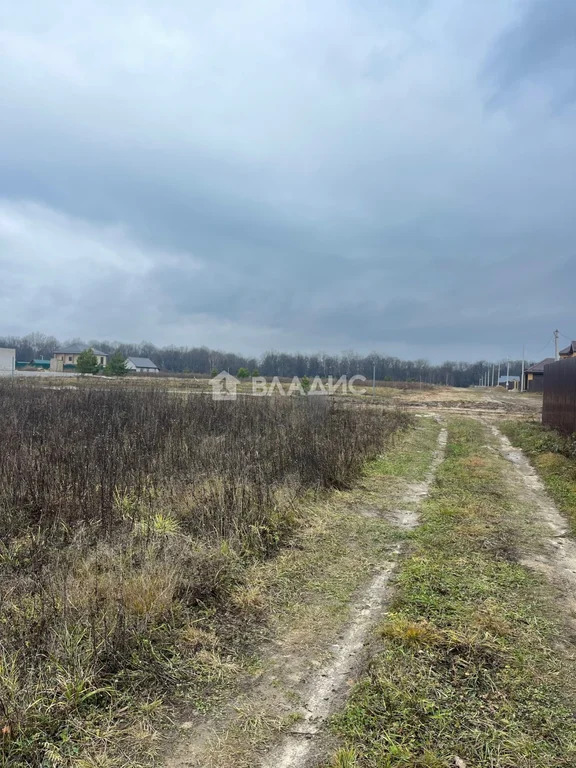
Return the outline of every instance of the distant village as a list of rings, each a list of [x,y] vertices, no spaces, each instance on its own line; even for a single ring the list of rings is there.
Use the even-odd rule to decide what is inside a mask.
[[[335,375],[359,373],[379,381],[402,381],[452,385],[457,387],[476,386],[484,387],[497,386],[507,389],[536,393],[544,391],[545,368],[558,361],[576,358],[576,340],[560,351],[557,343],[555,357],[548,357],[525,368],[521,360],[512,361],[506,365],[506,375],[500,375],[501,365],[481,363],[449,364],[442,366],[430,366],[424,361],[406,362],[374,355],[363,358],[351,355],[349,359],[335,357],[322,360],[318,356],[282,355],[278,353],[267,353],[262,360],[246,360],[239,356],[211,351],[205,348],[183,349],[156,349],[159,363],[150,357],[130,355],[130,350],[124,346],[124,353],[101,350],[97,342],[90,345],[80,342],[71,342],[58,347],[48,354],[49,346],[44,342],[40,356],[27,359],[21,353],[25,350],[32,355],[31,344],[16,344],[20,339],[0,339],[0,374],[20,373],[24,375],[39,375],[43,372],[65,375],[76,375],[83,372],[78,365],[79,358],[89,350],[93,353],[94,373],[160,374],[161,370],[168,374],[192,373],[213,376],[222,369],[230,372],[260,370],[263,376],[326,375],[326,371]],[[140,352],[154,355],[154,346],[147,345]],[[482,374],[475,385],[473,378],[479,369]],[[18,358],[17,348],[22,356]]]
[[[498,385],[508,390],[515,390],[531,392],[544,392],[544,381],[545,367],[558,361],[576,357],[576,341],[571,341],[570,345],[558,351],[556,357],[547,357],[523,370],[522,375],[497,375],[497,382]],[[479,386],[490,386],[490,382],[489,371],[481,378]]]
[[[531,392],[543,392],[544,388],[544,381],[545,367],[557,361],[555,357],[547,357],[531,366],[524,371],[524,375],[523,390]],[[570,345],[559,351],[558,356],[560,360],[576,357],[576,341],[571,341]]]
[[[113,356],[98,349],[81,344],[71,344],[71,345],[55,350],[50,359],[16,360],[16,349],[0,348],[0,371],[29,373],[48,371],[55,373],[78,373],[78,359],[89,350],[96,359],[96,368],[104,371],[107,367]],[[120,360],[120,366],[125,372],[147,374],[156,374],[160,372],[159,368],[150,358],[136,357],[128,357]]]
[[[74,344],[62,349],[58,350],[54,352],[52,358],[48,361],[31,361],[33,365],[40,363],[45,366],[47,362],[49,370],[56,371],[76,370],[79,356],[88,348],[84,345],[78,344]],[[150,358],[129,357],[124,360],[126,370],[138,373],[159,373],[159,368]],[[110,355],[97,349],[91,348],[97,359],[99,365],[103,368],[107,365]]]

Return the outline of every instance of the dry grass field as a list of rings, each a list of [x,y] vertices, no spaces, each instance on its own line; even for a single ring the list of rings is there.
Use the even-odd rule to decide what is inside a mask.
[[[349,487],[359,476],[366,460],[381,452],[391,434],[408,423],[401,413],[355,412],[310,399],[245,399],[235,403],[215,402],[206,396],[177,397],[160,388],[115,386],[48,387],[17,381],[0,381],[0,509],[3,523],[0,545],[0,728],[2,735],[2,764],[9,766],[134,766],[154,755],[154,728],[167,711],[166,705],[184,695],[204,707],[222,679],[234,671],[236,658],[261,620],[262,597],[245,582],[250,564],[272,558],[299,523],[298,503],[307,496]]]

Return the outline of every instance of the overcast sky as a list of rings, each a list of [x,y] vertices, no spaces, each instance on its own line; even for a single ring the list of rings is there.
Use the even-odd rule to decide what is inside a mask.
[[[181,0],[0,0],[0,335],[40,331],[60,336],[211,346],[255,355],[267,349],[379,352],[431,360],[518,357],[524,341],[530,358],[545,356],[554,327],[576,338],[576,2],[569,0]]]

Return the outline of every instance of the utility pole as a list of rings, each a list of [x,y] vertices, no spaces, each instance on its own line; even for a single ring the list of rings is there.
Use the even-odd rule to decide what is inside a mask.
[[[500,375],[501,370],[501,366],[499,362],[497,372],[497,386],[499,385]]]
[[[524,381],[525,359],[525,345],[523,345],[522,350],[522,360],[521,375],[520,388],[520,392],[524,392]]]
[[[494,363],[493,365],[492,363],[491,381],[491,386],[493,389],[494,385],[495,367]]]
[[[507,370],[506,377],[507,375],[506,386],[506,390],[510,389],[509,388],[509,380],[510,366],[510,362],[508,358],[507,365]]]
[[[373,360],[373,373],[372,388],[373,396],[375,393],[376,371],[376,362],[377,361]]]
[[[554,358],[557,362],[559,359],[559,348],[558,350],[559,345],[558,340],[559,336],[559,332],[557,328],[554,332],[555,353],[555,358]]]

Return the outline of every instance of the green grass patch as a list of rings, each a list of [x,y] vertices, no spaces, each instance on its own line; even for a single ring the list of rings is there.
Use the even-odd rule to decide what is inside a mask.
[[[417,418],[417,428],[395,437],[396,443],[395,450],[383,453],[367,465],[367,476],[399,477],[411,481],[422,480],[429,466],[432,454],[436,447],[439,425],[433,418]]]
[[[394,602],[378,631],[378,647],[366,675],[355,688],[345,710],[334,719],[333,727],[344,742],[342,750],[333,757],[332,765],[367,768],[453,768],[460,760],[469,768],[487,766],[502,768],[556,768],[576,765],[576,726],[573,715],[576,699],[565,687],[574,676],[574,666],[555,650],[561,631],[554,614],[554,593],[541,577],[518,563],[518,552],[534,534],[503,484],[504,461],[488,447],[485,429],[474,420],[456,419],[450,422],[448,452],[430,496],[422,508],[422,525],[415,531],[410,552],[401,565]]]
[[[501,429],[514,445],[522,449],[530,458],[532,464],[542,479],[547,489],[559,508],[568,519],[572,533],[576,536],[576,443],[573,437],[568,437],[538,422],[508,421],[501,424]]]

